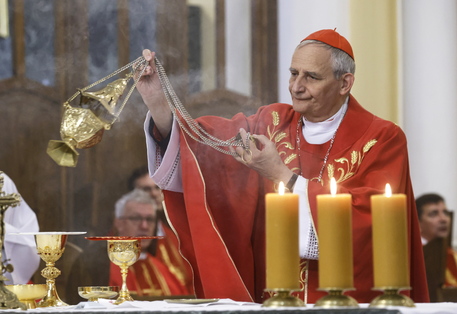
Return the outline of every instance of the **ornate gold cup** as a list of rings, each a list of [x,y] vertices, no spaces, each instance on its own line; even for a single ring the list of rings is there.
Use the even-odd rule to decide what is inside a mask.
[[[37,252],[41,259],[46,263],[46,267],[41,271],[41,275],[46,278],[47,292],[41,301],[38,302],[37,307],[47,307],[66,306],[69,305],[62,301],[58,295],[55,284],[55,280],[61,273],[61,271],[55,267],[55,262],[60,259],[60,258],[64,252],[68,235],[75,234],[84,234],[87,232],[41,232],[37,233],[34,233],[36,242]]]
[[[60,166],[75,167],[77,164],[79,154],[75,149],[80,149],[89,148],[97,144],[101,141],[104,131],[110,129],[112,124],[117,120],[127,101],[134,89],[142,72],[145,68],[146,61],[142,56],[134,61],[117,70],[106,77],[90,85],[79,90],[63,104],[63,114],[60,129],[60,135],[62,140],[51,140],[48,145],[47,150],[48,155]],[[106,85],[103,89],[96,91],[87,91],[91,88],[113,77],[119,73],[130,68],[132,66],[132,71],[126,74],[124,78],[118,79]],[[120,100],[127,86],[135,71],[139,73],[128,93],[121,102]],[[69,104],[79,96],[79,104],[72,106]]]
[[[84,287],[78,287],[78,294],[83,298],[88,299],[89,302],[98,302],[99,297],[100,298],[109,298],[107,299],[113,298],[117,296],[119,291],[119,287],[115,286],[86,286]]]
[[[19,301],[26,305],[27,309],[36,309],[36,300],[43,298],[47,292],[47,284],[19,284],[17,285],[6,285],[5,287],[12,292],[17,295]]]
[[[113,263],[121,268],[122,284],[121,289],[119,293],[119,297],[116,299],[115,304],[120,304],[126,301],[133,301],[133,298],[131,297],[127,287],[126,281],[128,272],[128,267],[134,264],[138,259],[140,255],[141,251],[141,242],[135,238],[131,240],[108,240],[107,247],[108,254],[109,258]]]

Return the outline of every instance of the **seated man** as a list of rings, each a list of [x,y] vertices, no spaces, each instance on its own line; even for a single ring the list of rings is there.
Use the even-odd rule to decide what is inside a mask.
[[[35,213],[22,198],[20,202],[17,206],[8,208],[5,212],[4,218],[5,228],[4,250],[2,253],[2,261],[7,261],[8,264],[12,264],[14,268],[13,272],[3,274],[9,279],[4,283],[8,285],[15,284],[25,284],[29,282],[32,276],[39,266],[40,258],[37,253],[35,241],[33,235],[14,235],[9,233],[32,232],[39,232],[39,226]],[[19,194],[15,184],[6,174],[0,171],[0,179],[2,182],[0,190],[3,196],[15,193]]]
[[[158,207],[156,212],[157,214],[157,222],[155,234],[164,237],[161,239],[157,240],[157,245],[155,249],[155,256],[166,265],[167,265],[169,269],[177,278],[189,291],[193,291],[192,276],[190,266],[181,255],[179,251],[179,245],[176,237],[169,225],[163,208],[163,194],[161,190],[149,175],[148,166],[144,166],[134,170],[131,175],[128,181],[128,186],[129,190],[138,189],[145,191],[156,201]]]
[[[145,296],[188,295],[190,294],[166,265],[156,258],[150,251],[154,240],[142,240],[142,252],[138,261],[130,267],[127,279],[127,287],[132,295]],[[77,294],[77,286],[122,286],[120,268],[110,262],[107,254],[106,241],[93,241],[77,260],[69,276],[68,284],[75,298]],[[114,226],[119,236],[152,236],[156,227],[156,204],[146,192],[136,189],[122,196],[116,203]],[[67,297],[69,303],[77,303],[83,299],[73,298]]]
[[[451,224],[450,213],[446,206],[444,198],[437,194],[424,194],[416,199],[416,204],[417,208],[422,240],[423,245],[424,245],[437,238],[448,238],[450,232]],[[457,253],[450,247],[447,248],[446,267],[445,280],[444,287],[457,287]]]

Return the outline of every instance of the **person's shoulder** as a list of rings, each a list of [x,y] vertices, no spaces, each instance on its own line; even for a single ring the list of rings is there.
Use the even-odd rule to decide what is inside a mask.
[[[266,109],[264,110],[273,111],[290,112],[294,112],[293,107],[291,104],[283,103],[274,103],[260,107],[262,108]]]
[[[0,170],[1,172],[0,177],[2,177],[3,181],[3,186],[2,191],[8,193],[18,193],[17,187],[16,186],[14,182],[7,174]]]
[[[0,176],[4,178],[3,179],[4,184],[8,184],[15,185],[13,181],[6,173],[1,170],[0,171]]]
[[[406,135],[402,129],[399,125],[393,122],[374,115],[374,117],[371,125],[371,129],[375,131],[379,135],[379,140],[384,141],[393,141],[401,143],[406,143],[407,141]]]
[[[354,117],[357,117],[358,121],[362,116],[364,120],[369,120],[365,123],[373,130],[375,130],[381,133],[387,133],[392,135],[397,134],[404,137],[404,133],[399,125],[389,120],[380,117],[369,111],[359,104],[357,100],[352,96],[351,97],[349,103],[351,109],[354,113]]]
[[[392,121],[382,118],[378,116],[374,115],[373,123],[377,124],[376,125],[376,127],[382,128],[392,132],[396,132],[404,134],[404,132],[400,126],[396,123]]]
[[[293,106],[289,104],[285,103],[271,103],[273,104],[266,105],[259,108],[258,114],[262,115],[263,116],[270,116],[272,117],[274,122],[277,122],[274,120],[285,120],[287,121],[296,114],[297,114],[293,108]]]

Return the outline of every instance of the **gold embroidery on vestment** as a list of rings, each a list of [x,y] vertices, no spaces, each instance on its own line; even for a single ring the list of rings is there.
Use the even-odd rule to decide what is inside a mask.
[[[345,157],[334,159],[334,163],[341,164],[341,167],[336,166],[332,163],[327,164],[327,170],[328,178],[334,177],[337,183],[342,182],[352,177],[356,173],[360,166],[367,152],[377,143],[377,139],[372,139],[363,146],[362,151],[352,151],[349,159]],[[324,180],[322,180],[320,184],[324,185]],[[315,181],[317,177],[310,179]],[[339,176],[337,178],[338,172]]]
[[[283,160],[286,165],[290,164],[290,163],[299,156],[293,152],[289,152],[286,150],[295,150],[295,146],[291,142],[287,141],[282,141],[287,137],[287,133],[281,130],[276,130],[276,127],[279,125],[280,121],[279,113],[273,110],[272,115],[272,122],[273,126],[271,128],[270,124],[267,128],[267,133],[270,141],[274,142],[279,154]],[[300,170],[297,166],[291,169],[293,171]]]

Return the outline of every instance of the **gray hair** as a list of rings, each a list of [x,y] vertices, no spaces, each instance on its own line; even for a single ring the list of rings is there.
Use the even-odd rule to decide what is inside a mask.
[[[139,189],[135,189],[130,192],[126,194],[125,194],[116,202],[115,207],[115,217],[118,218],[122,217],[124,213],[126,205],[128,202],[133,201],[137,203],[146,204],[152,204],[155,210],[157,208],[157,204],[154,199],[150,196],[150,194],[142,190]]]
[[[304,46],[308,44],[316,44],[321,46],[328,50],[330,50],[331,54],[332,65],[334,76],[337,79],[341,78],[341,76],[347,73],[355,74],[355,61],[344,51],[317,40],[305,40],[298,45],[296,49]]]

